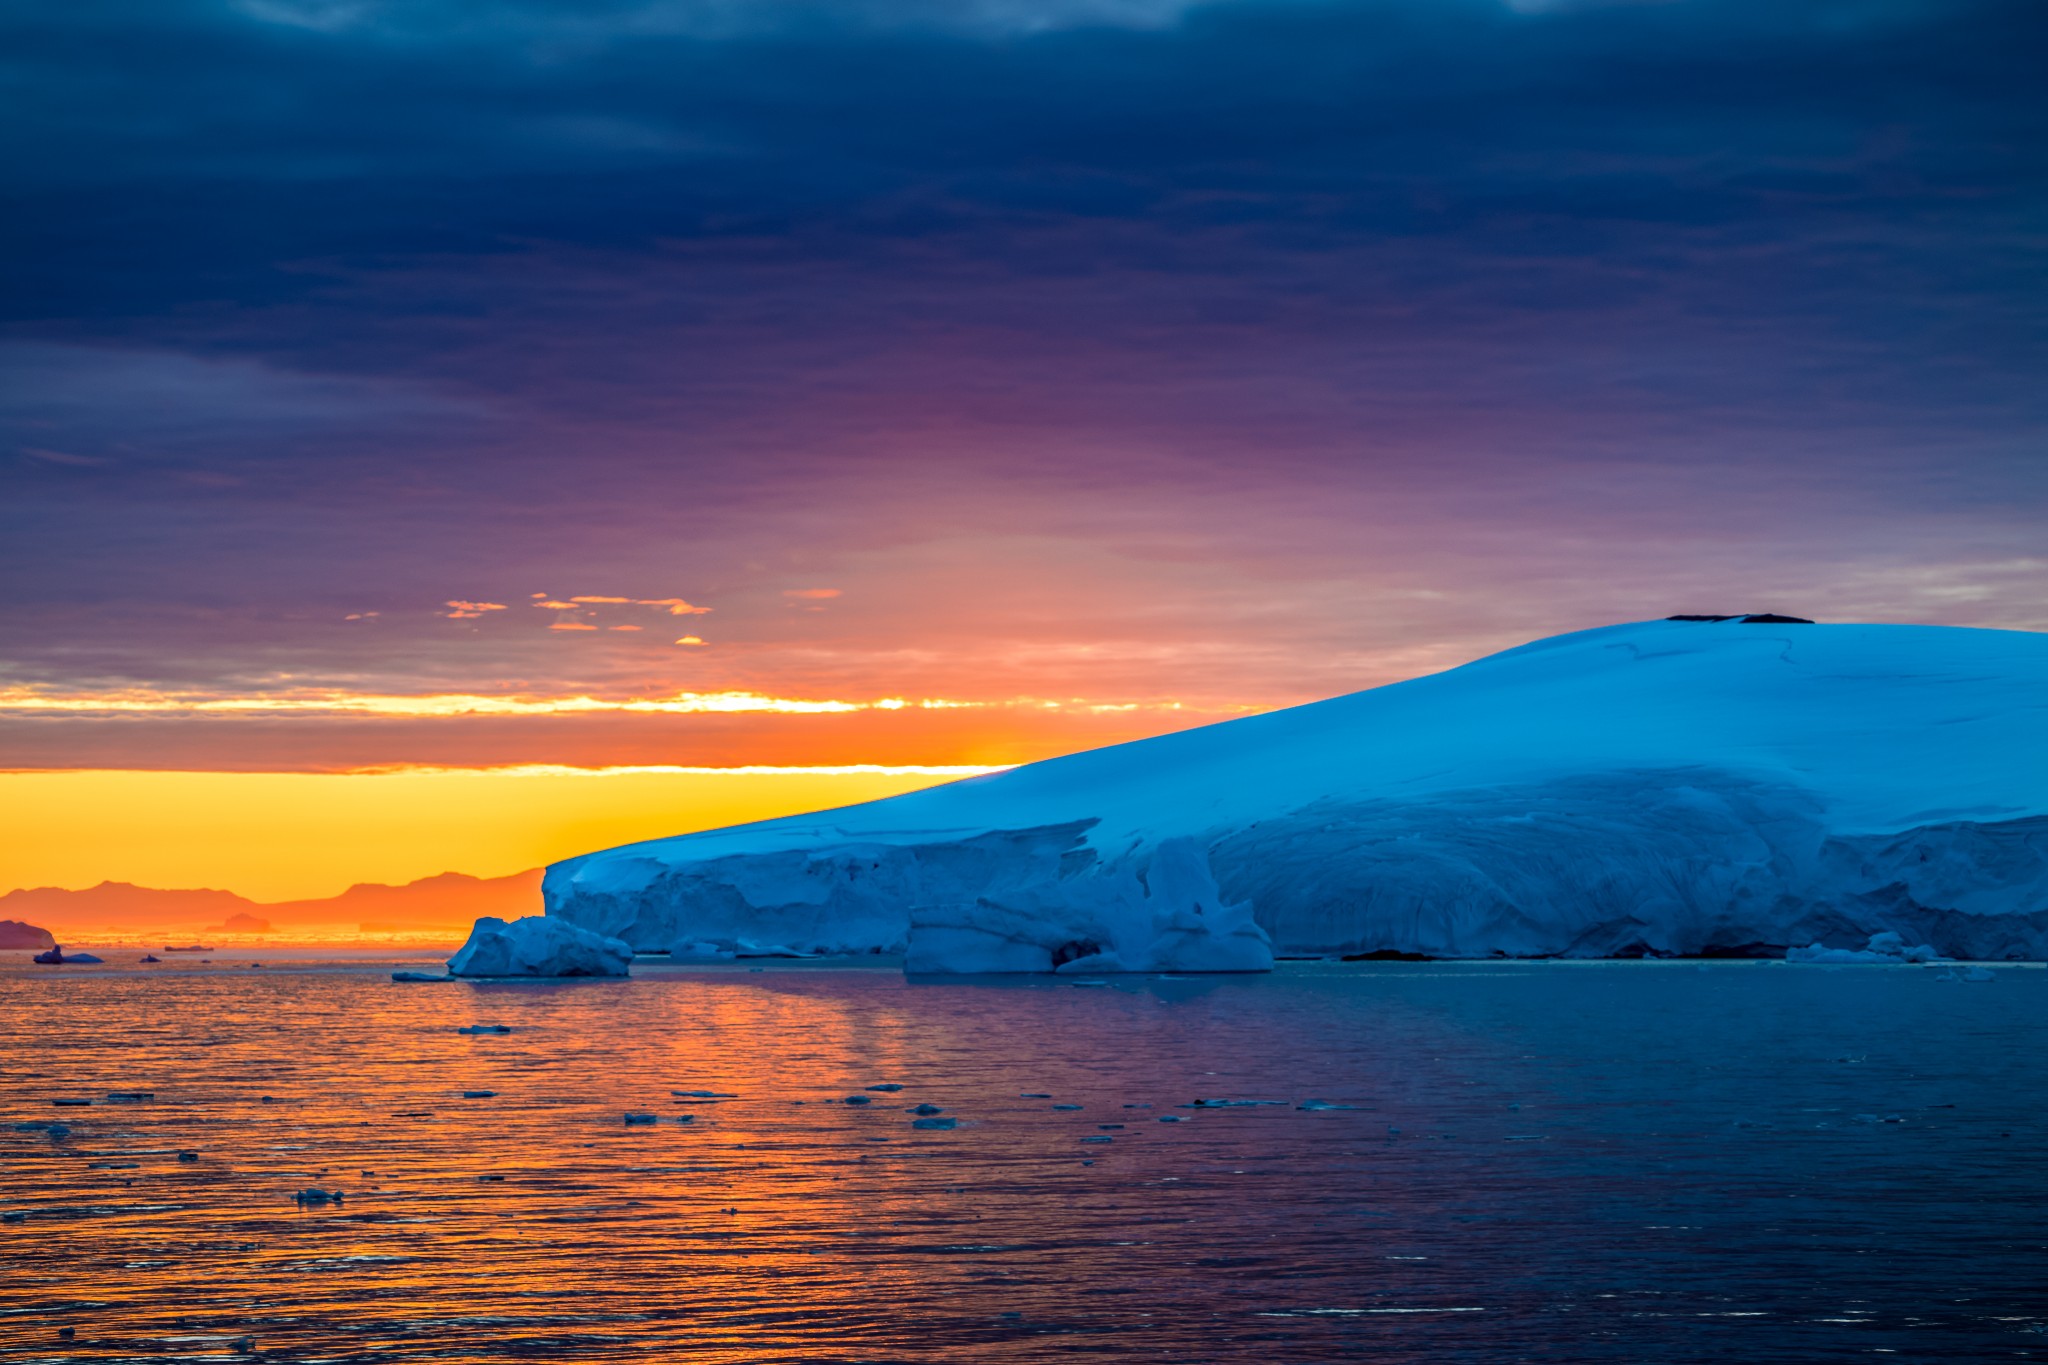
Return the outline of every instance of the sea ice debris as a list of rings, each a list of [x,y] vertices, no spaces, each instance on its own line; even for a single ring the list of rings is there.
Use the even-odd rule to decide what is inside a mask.
[[[478,918],[467,942],[447,963],[451,977],[615,977],[628,975],[633,949],[622,941],[552,916],[526,916],[509,922],[496,917]]]

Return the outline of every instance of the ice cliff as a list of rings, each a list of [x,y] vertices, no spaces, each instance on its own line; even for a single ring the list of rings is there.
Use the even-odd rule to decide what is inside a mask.
[[[1817,624],[1736,618],[1650,621],[1544,639],[1446,672],[1297,708],[1044,762],[860,806],[620,847],[555,864],[543,882],[548,914],[646,949],[750,939],[828,953],[906,949],[911,970],[1257,969],[1271,954],[1397,950],[1443,956],[1781,952],[1813,943],[1860,950],[1877,933],[1965,959],[2048,957],[2048,634],[1943,627]]]

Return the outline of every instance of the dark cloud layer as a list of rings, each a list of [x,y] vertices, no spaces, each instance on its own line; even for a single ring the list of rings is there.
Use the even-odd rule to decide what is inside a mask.
[[[2045,627],[2040,527],[2048,520],[2048,164],[2048,12],[2024,0],[1493,4],[1484,0],[1282,3],[453,4],[154,1],[15,8],[0,18],[8,122],[35,132],[0,144],[0,478],[12,680],[264,689],[286,674],[405,690],[665,684],[959,692],[964,670],[995,693],[1035,689],[1046,657],[1067,659],[1073,688],[1279,699],[1564,627],[1673,610],[1773,604],[1852,614]],[[569,645],[534,612],[451,623],[445,599],[525,600],[532,591],[686,597],[714,604],[701,654],[623,633]],[[850,591],[820,613],[791,612],[781,590],[829,581]]]

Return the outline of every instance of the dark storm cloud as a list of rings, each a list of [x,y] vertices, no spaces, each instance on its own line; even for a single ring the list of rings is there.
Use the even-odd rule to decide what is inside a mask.
[[[890,556],[961,530],[1117,548],[1133,564],[1215,560],[1269,584],[1259,630],[1316,650],[1392,575],[1483,605],[1433,627],[1464,639],[1588,621],[1629,607],[1618,580],[1793,585],[1883,614],[1961,613],[2017,624],[2030,579],[2007,570],[2048,511],[2048,291],[2043,281],[2048,13],[2032,3],[1306,3],[416,4],[151,2],[18,8],[0,20],[10,138],[0,150],[0,284],[7,304],[0,454],[19,677],[259,677],[288,668],[504,678],[569,667],[524,638],[448,640],[435,603],[535,590],[776,597],[784,573],[841,567],[891,591]],[[905,608],[886,643],[965,627]],[[786,629],[767,609],[715,618],[734,635]],[[367,609],[385,611],[383,645],[335,623]]]

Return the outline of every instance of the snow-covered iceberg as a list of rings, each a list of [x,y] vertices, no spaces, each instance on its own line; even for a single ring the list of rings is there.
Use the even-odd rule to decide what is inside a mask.
[[[542,977],[621,976],[629,974],[634,949],[619,939],[591,931],[561,917],[526,916],[509,922],[495,917],[478,918],[466,943],[448,962],[449,975],[457,977]]]
[[[747,939],[821,952],[906,951],[915,969],[1159,968],[1263,965],[1258,932],[1280,953],[1403,951],[1442,956],[1778,953],[1809,944],[1860,950],[1877,933],[1961,959],[2048,957],[2048,636],[2028,632],[1735,619],[1650,621],[1544,639],[1446,672],[1311,705],[1071,756],[859,806],[615,848],[551,866],[543,884],[548,914],[647,949]]]

